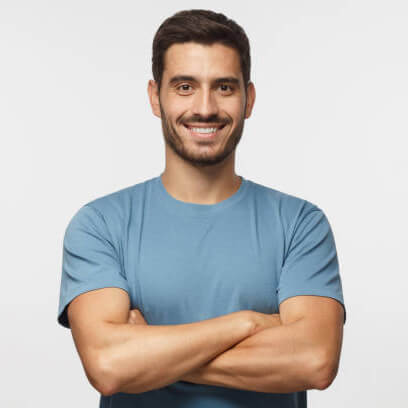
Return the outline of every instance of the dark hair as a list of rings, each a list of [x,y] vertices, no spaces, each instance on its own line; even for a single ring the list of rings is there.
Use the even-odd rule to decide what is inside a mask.
[[[158,90],[160,91],[163,72],[164,70],[164,58],[166,50],[175,43],[194,42],[201,44],[210,45],[214,43],[221,43],[226,46],[236,49],[240,57],[241,68],[244,80],[245,92],[250,80],[250,69],[251,65],[249,40],[243,29],[234,21],[228,18],[223,14],[209,10],[195,9],[181,11],[168,18],[161,24],[156,33],[153,41],[152,66],[153,76],[158,85]]]

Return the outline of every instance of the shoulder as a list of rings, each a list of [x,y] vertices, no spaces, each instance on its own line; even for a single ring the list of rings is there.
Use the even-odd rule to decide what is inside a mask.
[[[146,188],[151,179],[138,183],[92,199],[84,203],[74,214],[71,218],[68,225],[68,229],[72,226],[103,230],[114,236],[119,237],[128,223],[130,219],[138,210],[144,201]]]
[[[316,204],[302,197],[272,188],[252,181],[254,198],[259,205],[267,208],[280,219],[286,230],[293,228],[295,223],[312,213],[317,211],[322,213],[322,209]]]
[[[84,205],[92,208],[101,215],[105,217],[120,216],[131,210],[131,208],[139,202],[143,200],[146,185],[149,180],[148,180],[126,187],[102,196],[97,197],[85,203]]]

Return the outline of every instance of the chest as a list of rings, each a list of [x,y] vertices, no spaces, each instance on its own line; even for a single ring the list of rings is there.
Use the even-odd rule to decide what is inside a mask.
[[[157,219],[146,220],[141,231],[130,238],[125,255],[126,274],[132,287],[133,307],[139,308],[149,324],[181,324],[210,318],[240,310],[253,310],[265,313],[278,313],[276,293],[281,263],[281,247],[278,237],[266,226],[248,217],[231,214],[228,218],[196,219],[166,218],[161,221]]]

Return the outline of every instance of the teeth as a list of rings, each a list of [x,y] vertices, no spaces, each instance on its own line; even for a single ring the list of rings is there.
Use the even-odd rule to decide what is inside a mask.
[[[197,133],[212,133],[217,131],[217,128],[190,128],[191,131]]]

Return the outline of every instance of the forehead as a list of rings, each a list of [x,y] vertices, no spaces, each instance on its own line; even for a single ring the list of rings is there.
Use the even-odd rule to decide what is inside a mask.
[[[210,45],[205,45],[191,42],[179,43],[171,45],[167,50],[165,54],[163,78],[169,78],[175,75],[191,75],[200,78],[209,77],[214,78],[234,75],[241,78],[241,71],[239,54],[236,50],[230,47],[217,43]]]

